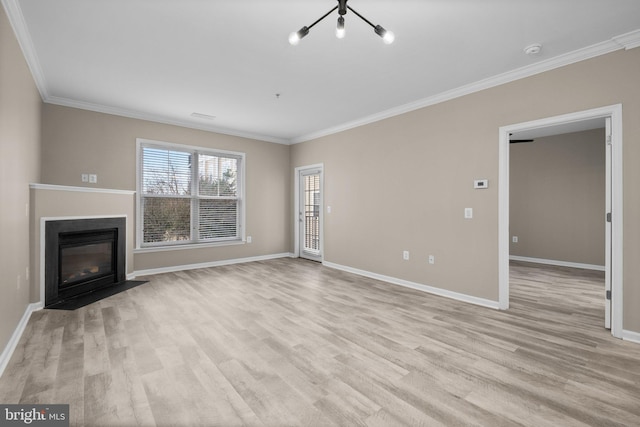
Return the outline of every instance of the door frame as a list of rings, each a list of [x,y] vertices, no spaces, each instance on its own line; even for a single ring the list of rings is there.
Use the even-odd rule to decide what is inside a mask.
[[[499,308],[505,310],[509,308],[509,214],[509,134],[524,131],[591,119],[610,117],[611,121],[611,214],[612,218],[611,233],[611,260],[609,268],[611,279],[611,333],[614,337],[622,338],[623,330],[623,172],[622,103],[609,106],[504,126],[499,128],[499,184],[498,188],[499,210],[498,243],[499,281]]]
[[[302,253],[302,249],[300,245],[300,225],[299,218],[301,182],[300,177],[303,172],[319,171],[320,175],[320,219],[320,252],[319,261],[324,262],[324,175],[324,164],[322,163],[311,165],[296,167],[294,171],[294,202],[293,211],[294,233],[294,257],[301,257]]]

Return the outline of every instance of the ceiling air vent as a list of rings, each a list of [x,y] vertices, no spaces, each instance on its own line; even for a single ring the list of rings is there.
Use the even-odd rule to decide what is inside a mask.
[[[196,118],[208,120],[212,120],[216,118],[216,116],[204,114],[202,113],[193,112],[190,116]]]

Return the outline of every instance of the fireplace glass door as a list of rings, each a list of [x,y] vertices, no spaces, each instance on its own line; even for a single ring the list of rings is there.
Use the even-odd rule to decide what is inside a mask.
[[[93,284],[105,277],[113,278],[116,269],[115,250],[115,230],[101,230],[97,231],[61,234],[59,238],[59,251],[58,284],[60,291],[75,287],[81,284]]]
[[[113,274],[113,241],[108,241],[99,243],[85,244],[77,246],[61,247],[60,260],[60,273],[59,286],[62,287],[76,283],[80,281],[87,281],[102,277],[106,275]]]

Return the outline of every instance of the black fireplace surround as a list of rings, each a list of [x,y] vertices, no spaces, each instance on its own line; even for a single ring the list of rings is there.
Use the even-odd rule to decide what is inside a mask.
[[[112,218],[97,218],[58,220],[53,220],[45,222],[45,308],[57,305],[74,298],[78,298],[89,293],[119,284],[126,280],[126,217],[114,217]]]

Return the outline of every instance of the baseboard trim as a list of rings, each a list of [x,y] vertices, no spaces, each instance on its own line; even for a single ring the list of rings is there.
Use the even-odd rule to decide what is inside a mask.
[[[0,377],[1,377],[11,358],[27,325],[32,313],[43,308],[43,304],[40,302],[36,303],[32,303],[27,306],[23,315],[13,333],[5,348],[0,356]]]
[[[499,309],[499,302],[476,297],[443,289],[401,279],[354,268],[326,261],[322,262],[324,266],[370,278],[409,288],[444,297],[493,309]]]
[[[225,260],[214,261],[210,262],[193,264],[181,265],[166,267],[134,271],[132,274],[127,276],[129,280],[135,279],[136,277],[166,273],[172,272],[189,270],[221,266],[267,260],[280,258],[291,257],[294,255],[290,253],[279,253],[277,254],[273,254],[258,256]]]
[[[569,262],[565,261],[561,261],[520,256],[510,255],[509,259],[515,261],[519,261],[540,264],[566,267],[583,269],[601,271],[605,271],[605,266],[589,264]]]
[[[622,338],[623,340],[635,343],[640,344],[640,333],[623,329],[622,334]]]

